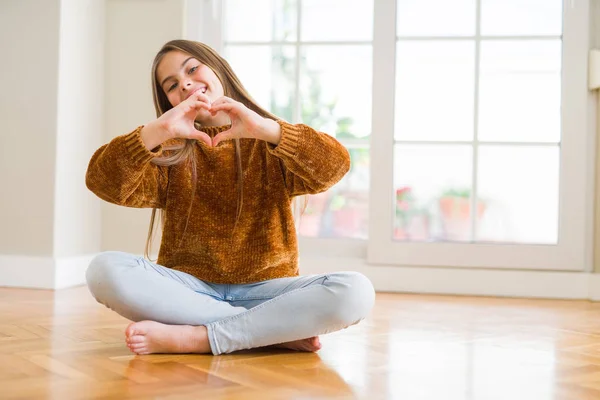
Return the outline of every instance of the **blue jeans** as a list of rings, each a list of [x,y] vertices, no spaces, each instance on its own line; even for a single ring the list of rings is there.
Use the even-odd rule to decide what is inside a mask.
[[[121,252],[104,252],[93,259],[86,274],[89,289],[96,300],[124,317],[134,321],[149,320],[174,325],[206,326],[211,349],[215,355],[307,338],[339,330],[357,323],[366,317],[373,306],[375,296],[372,284],[364,275],[354,272],[344,272],[276,279],[248,284],[215,284],[202,281],[189,274],[164,267],[137,256]]]

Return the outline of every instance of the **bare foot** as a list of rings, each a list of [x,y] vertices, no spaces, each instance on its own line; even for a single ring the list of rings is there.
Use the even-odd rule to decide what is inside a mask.
[[[131,323],[127,328],[125,332],[127,345],[131,351],[137,354],[168,353],[211,353],[206,326],[168,325],[152,321],[143,321],[135,323]]]
[[[320,350],[322,346],[318,337],[314,337],[288,342],[275,345],[274,347],[281,348],[289,349],[298,351],[313,352]]]

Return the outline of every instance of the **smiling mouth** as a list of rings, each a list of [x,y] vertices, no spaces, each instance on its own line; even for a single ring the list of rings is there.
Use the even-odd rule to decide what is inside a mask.
[[[197,89],[190,93],[188,94],[190,95],[186,96],[186,100],[188,98],[194,94],[198,92],[202,92],[200,93],[205,94],[207,90],[207,88],[206,86],[198,89]]]

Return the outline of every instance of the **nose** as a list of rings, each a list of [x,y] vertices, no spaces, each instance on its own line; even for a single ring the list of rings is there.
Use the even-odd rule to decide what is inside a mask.
[[[189,79],[185,81],[182,84],[182,88],[186,90],[188,90],[192,85],[191,79],[190,81]]]

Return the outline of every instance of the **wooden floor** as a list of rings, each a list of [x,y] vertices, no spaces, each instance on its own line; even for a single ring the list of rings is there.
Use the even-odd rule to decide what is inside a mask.
[[[372,317],[357,326],[322,337],[323,349],[316,354],[275,351],[250,351],[232,355],[161,355],[133,356],[124,344],[124,330],[128,322],[95,302],[84,287],[54,292],[16,289],[0,289],[0,399],[124,399],[128,398],[193,399],[312,399],[329,398],[400,399],[490,399],[506,400],[571,399],[575,400],[600,399],[600,304],[583,301],[560,301],[379,294]]]

